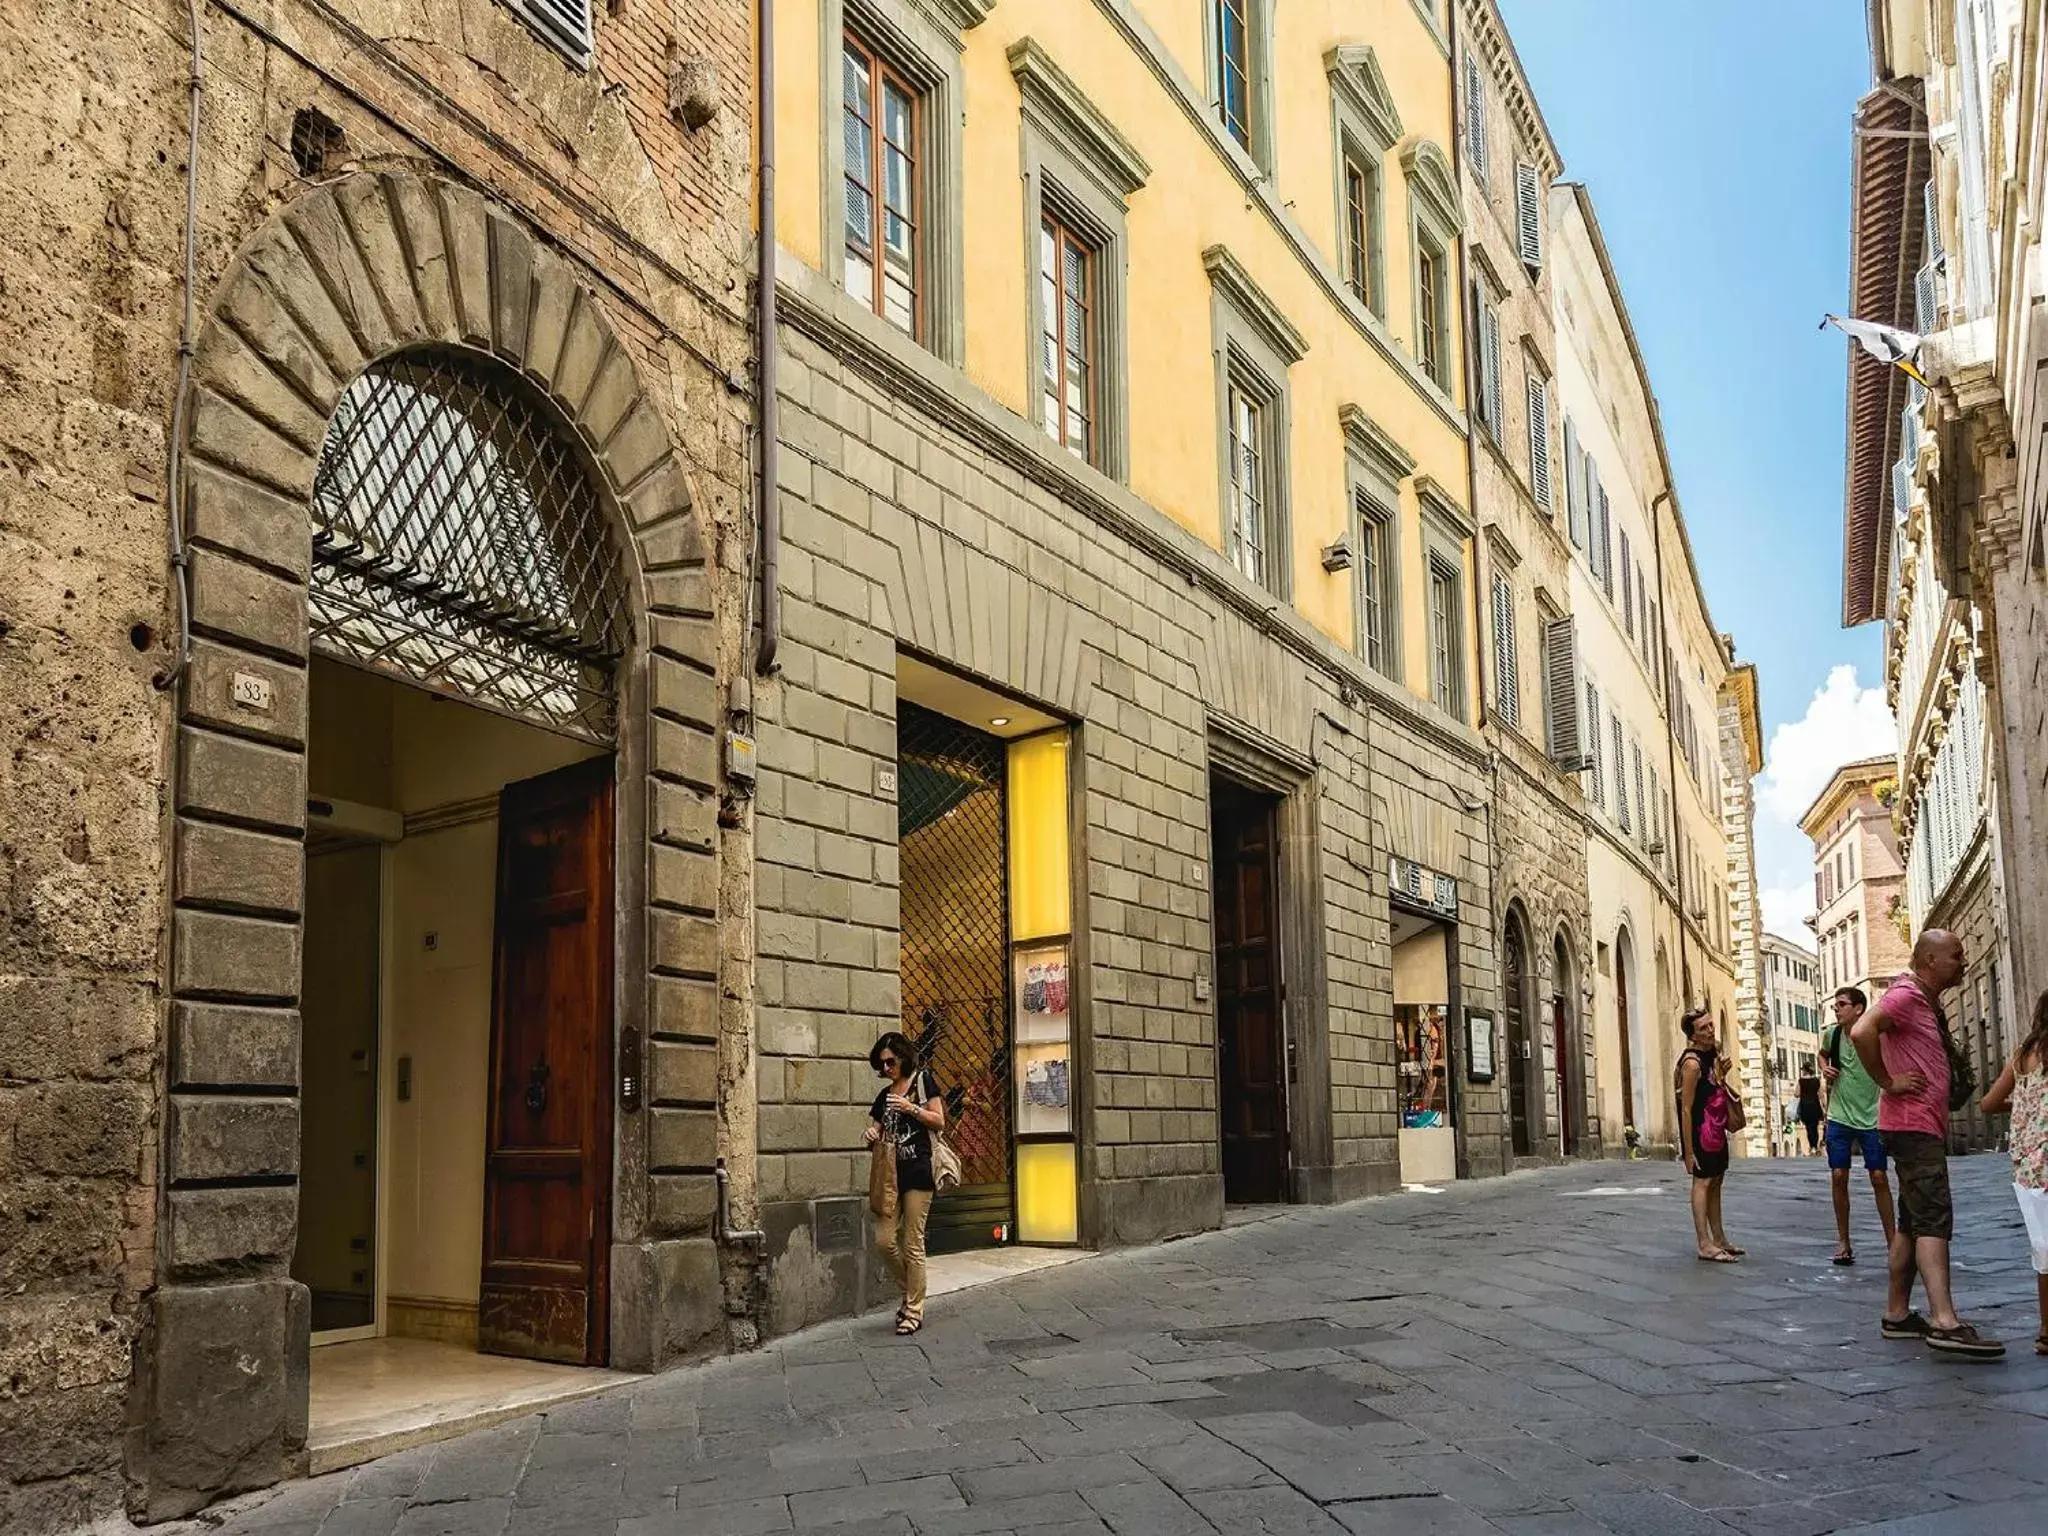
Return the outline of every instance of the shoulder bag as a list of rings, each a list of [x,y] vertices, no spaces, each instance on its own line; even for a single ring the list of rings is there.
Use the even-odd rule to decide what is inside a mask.
[[[943,1131],[934,1130],[930,1133],[934,1190],[939,1194],[949,1193],[962,1183],[963,1166],[960,1158]],[[932,1081],[927,1073],[924,1082],[927,1097],[936,1097]]]
[[[1973,1066],[1952,1035],[1945,1011],[1937,1004],[1935,1010],[1950,1071],[1948,1109],[1952,1115],[1966,1107],[1976,1091],[1977,1086]]]

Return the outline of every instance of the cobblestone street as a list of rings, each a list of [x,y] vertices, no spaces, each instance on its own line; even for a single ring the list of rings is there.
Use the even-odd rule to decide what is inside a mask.
[[[1295,1211],[1194,1240],[1086,1261],[941,1300],[915,1342],[896,1342],[881,1317],[825,1327],[759,1353],[645,1381],[538,1417],[286,1489],[224,1513],[226,1530],[342,1536],[580,1532],[641,1536],[746,1536],[832,1526],[844,1533],[1196,1536],[1200,1533],[1630,1533],[2013,1532],[2048,1528],[2048,1361],[2032,1355],[2034,1287],[2002,1157],[1957,1163],[1959,1305],[2013,1348],[2004,1364],[1971,1366],[1877,1336],[1884,1291],[1879,1237],[1858,1172],[1859,1268],[1831,1268],[1832,1229],[1823,1163],[1737,1164],[1726,1199],[1731,1236],[1752,1252],[1742,1267],[1695,1261],[1680,1179],[1668,1164],[1583,1166],[1342,1207]]]

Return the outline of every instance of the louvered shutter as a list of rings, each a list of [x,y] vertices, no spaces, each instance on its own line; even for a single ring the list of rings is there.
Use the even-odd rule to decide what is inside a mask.
[[[1488,182],[1488,168],[1484,78],[1477,58],[1468,52],[1466,56],[1467,139],[1468,155],[1474,175],[1481,184]]]
[[[1650,797],[1649,802],[1651,812],[1648,839],[1650,846],[1654,849],[1662,840],[1664,821],[1664,805],[1663,792],[1658,772],[1654,765],[1649,768]]]
[[[1496,573],[1493,583],[1493,625],[1496,707],[1503,720],[1512,725],[1519,725],[1519,674],[1512,586],[1504,576]]]
[[[1588,680],[1585,685],[1586,715],[1584,724],[1585,740],[1590,743],[1591,750],[1584,758],[1590,765],[1592,780],[1592,799],[1597,806],[1604,806],[1606,801],[1603,764],[1604,757],[1598,688],[1593,681]]]
[[[1520,258],[1524,264],[1533,274],[1542,265],[1541,190],[1537,167],[1526,163],[1517,163],[1516,170],[1517,229]]]
[[[510,9],[580,69],[588,69],[592,61],[593,39],[590,0],[505,0]]]
[[[1503,432],[1504,415],[1501,370],[1500,329],[1498,310],[1481,295],[1477,295],[1480,315],[1482,406],[1483,417],[1491,435],[1498,442]]]
[[[1620,581],[1625,633],[1633,640],[1636,636],[1633,570],[1630,537],[1625,529],[1619,533]]]
[[[1551,514],[1553,501],[1548,416],[1548,381],[1532,373],[1527,380],[1529,435],[1532,492],[1539,506],[1547,516]]]
[[[1598,539],[1600,575],[1606,597],[1611,602],[1614,597],[1614,579],[1612,561],[1612,528],[1610,502],[1604,486],[1598,486]]]
[[[1615,797],[1615,804],[1619,826],[1624,833],[1630,831],[1632,826],[1627,775],[1626,741],[1622,719],[1618,715],[1611,717]]]
[[[1566,772],[1582,771],[1584,764],[1583,732],[1580,719],[1575,630],[1572,618],[1562,617],[1546,621],[1543,632],[1545,698],[1550,722],[1550,756]],[[1593,690],[1587,685],[1589,700]]]
[[[1646,843],[1648,839],[1648,811],[1644,793],[1644,767],[1641,743],[1632,741],[1631,748],[1635,810],[1637,814],[1639,840]]]
[[[1580,459],[1575,422],[1567,415],[1564,425],[1564,464],[1566,484],[1566,506],[1568,530],[1572,545],[1583,549],[1585,543],[1584,526],[1585,477]]]
[[[1940,227],[1938,185],[1931,176],[1923,185],[1923,200],[1926,260],[1930,266],[1940,261],[1944,252]]]

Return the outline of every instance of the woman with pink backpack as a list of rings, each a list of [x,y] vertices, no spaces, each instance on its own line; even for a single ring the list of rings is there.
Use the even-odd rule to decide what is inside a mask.
[[[1689,1043],[1679,1062],[1679,1122],[1685,1166],[1692,1177],[1691,1204],[1700,1261],[1734,1263],[1746,1252],[1728,1242],[1722,1223],[1722,1186],[1729,1167],[1731,1133],[1742,1129],[1743,1119],[1739,1098],[1727,1082],[1727,1060],[1719,1051],[1715,1021],[1706,1008],[1687,1013],[1681,1025]]]

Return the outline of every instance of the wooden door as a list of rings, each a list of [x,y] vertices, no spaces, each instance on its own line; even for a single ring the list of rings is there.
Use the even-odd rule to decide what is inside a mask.
[[[1283,995],[1277,940],[1277,854],[1274,802],[1218,781],[1213,784],[1215,931],[1222,1157],[1226,1200],[1235,1203],[1274,1203],[1287,1199],[1288,1140],[1281,1017]]]
[[[1555,1084],[1560,1126],[1560,1152],[1569,1157],[1577,1152],[1577,1133],[1573,1113],[1570,1072],[1575,1058],[1569,1042],[1570,1033],[1567,1000],[1562,996],[1553,997],[1553,1046],[1555,1062]]]
[[[1618,944],[1615,953],[1614,967],[1615,971],[1618,1023],[1619,1061],[1621,1072],[1621,1115],[1624,1128],[1635,1126],[1636,1118],[1633,1097],[1633,1072],[1627,950]],[[1647,1127],[1637,1127],[1646,1139]]]
[[[609,1216],[611,1170],[613,763],[607,756],[504,787],[500,799],[479,1344],[484,1351],[581,1364],[602,1364],[607,1351]]]
[[[1535,1077],[1525,1001],[1527,974],[1525,939],[1519,921],[1511,914],[1505,934],[1505,998],[1507,1017],[1508,1089],[1512,1153],[1518,1157],[1530,1156],[1533,1150],[1529,1095]]]

